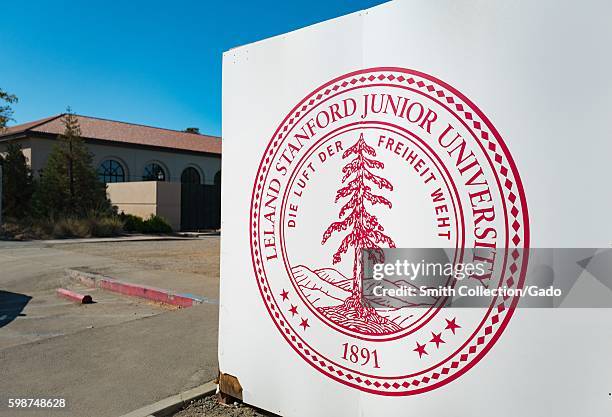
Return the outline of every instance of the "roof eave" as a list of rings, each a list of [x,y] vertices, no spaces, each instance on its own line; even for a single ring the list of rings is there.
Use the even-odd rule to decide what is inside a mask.
[[[82,136],[82,139],[89,142],[99,143],[107,145],[111,144],[122,147],[152,149],[160,150],[170,152],[178,152],[196,154],[221,157],[222,152],[217,153],[215,152],[190,149],[168,147],[144,144],[116,141],[105,139]],[[53,133],[36,131],[25,131],[27,132],[22,132],[20,138],[31,137],[40,137],[48,139],[54,139],[61,135]],[[1,136],[0,141],[3,139]]]
[[[18,132],[14,132],[6,134],[4,134],[0,133],[0,142],[4,142],[16,139],[28,138],[28,132],[26,131],[20,131]]]

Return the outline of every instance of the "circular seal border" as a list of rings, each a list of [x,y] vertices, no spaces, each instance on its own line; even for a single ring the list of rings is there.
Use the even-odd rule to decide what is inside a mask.
[[[332,80],[316,89],[296,105],[283,120],[270,140],[260,163],[252,192],[249,228],[253,266],[261,296],[272,319],[287,342],[303,359],[320,372],[337,381],[365,392],[388,396],[403,396],[419,394],[438,388],[460,377],[482,359],[500,338],[513,314],[519,299],[506,297],[491,305],[479,326],[462,346],[440,363],[414,376],[402,377],[377,377],[366,375],[338,364],[313,350],[288,323],[270,291],[260,255],[257,226],[261,190],[267,177],[268,165],[288,129],[301,114],[322,98],[349,86],[365,85],[385,81],[409,85],[439,103],[444,100],[464,116],[462,121],[479,143],[496,174],[501,174],[505,179],[502,185],[497,177],[498,187],[503,197],[504,206],[508,200],[512,208],[508,211],[514,220],[511,224],[509,218],[506,225],[507,233],[514,233],[511,241],[516,247],[529,248],[530,233],[528,212],[524,190],[517,168],[506,145],[498,132],[489,120],[476,105],[455,88],[432,76],[419,71],[396,67],[375,67],[347,73]],[[509,249],[510,273],[503,284],[512,287],[523,288],[529,252]],[[448,366],[442,366],[457,356]]]

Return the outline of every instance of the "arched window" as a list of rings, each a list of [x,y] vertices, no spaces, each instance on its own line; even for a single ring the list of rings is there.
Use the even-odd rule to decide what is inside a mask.
[[[109,159],[102,162],[98,169],[98,176],[100,181],[106,183],[112,183],[125,182],[125,172],[123,166],[118,162],[114,160]]]
[[[163,168],[159,164],[155,163],[150,163],[145,166],[142,179],[145,181],[166,181],[166,174]]]
[[[187,167],[182,173],[181,178],[181,183],[186,184],[201,184],[201,177],[199,173],[195,168],[191,167]]]
[[[221,171],[218,171],[215,176],[214,179],[214,184],[220,186],[221,184]]]

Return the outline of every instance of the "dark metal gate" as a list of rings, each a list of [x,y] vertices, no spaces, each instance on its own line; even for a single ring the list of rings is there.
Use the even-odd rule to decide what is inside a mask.
[[[183,183],[181,190],[181,230],[186,231],[192,231],[218,229],[220,228],[220,185],[203,185],[199,184]]]

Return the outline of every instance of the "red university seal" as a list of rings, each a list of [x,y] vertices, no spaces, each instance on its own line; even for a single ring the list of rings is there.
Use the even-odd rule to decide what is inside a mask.
[[[254,272],[266,308],[284,338],[303,359],[328,377],[360,390],[385,395],[411,395],[435,389],[459,377],[481,359],[497,341],[511,317],[519,298],[505,295],[491,297],[486,308],[463,310],[443,308],[444,299],[432,298],[426,306],[407,305],[392,308],[362,303],[362,249],[452,247],[455,262],[464,261],[464,248],[487,249],[496,256],[489,259],[490,273],[476,283],[485,287],[522,288],[527,263],[526,252],[514,249],[529,247],[529,226],[525,197],[517,169],[500,135],[483,113],[459,91],[428,74],[401,68],[372,68],[343,75],[316,89],[292,109],[270,139],[255,179],[251,205],[250,234]]]

